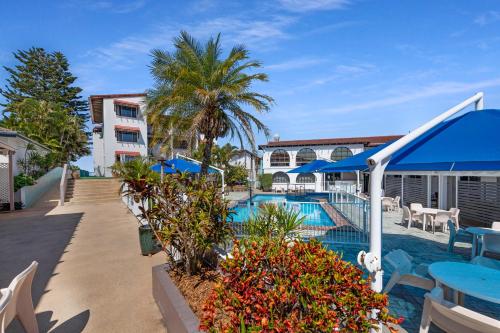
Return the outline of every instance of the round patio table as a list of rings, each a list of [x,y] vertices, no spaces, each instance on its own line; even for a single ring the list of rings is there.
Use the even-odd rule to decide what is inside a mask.
[[[429,273],[436,281],[437,285],[443,285],[456,291],[456,293],[466,294],[480,299],[498,304],[500,304],[500,289],[493,286],[500,281],[500,270],[498,270],[482,266],[468,263],[452,262],[437,262],[430,265],[428,269]],[[460,303],[458,294],[455,294],[455,303]]]
[[[473,258],[478,255],[477,253],[479,236],[480,237],[481,237],[486,234],[496,234],[500,235],[500,230],[493,229],[489,228],[479,227],[469,227],[465,230],[473,235],[473,239],[472,248],[471,258]]]

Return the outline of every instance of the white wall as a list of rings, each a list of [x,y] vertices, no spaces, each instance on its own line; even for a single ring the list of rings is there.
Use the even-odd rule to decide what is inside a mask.
[[[28,146],[29,142],[19,137],[0,137],[0,142],[1,142],[15,149],[15,154],[13,158],[14,162],[13,168],[13,172],[14,176],[16,176],[24,171],[18,166],[18,160],[24,160],[26,151],[26,147]],[[34,150],[43,155],[47,154],[49,152],[37,145],[34,145]],[[0,163],[8,163],[8,157],[5,155],[0,155]]]
[[[289,171],[297,167],[296,160],[296,156],[299,150],[305,148],[309,148],[316,152],[316,159],[330,159],[332,152],[338,147],[346,147],[350,149],[354,155],[364,151],[364,146],[361,144],[348,144],[344,145],[335,145],[313,146],[282,147],[266,147],[263,151],[263,173],[273,174],[280,171],[284,172],[288,174],[290,180],[290,184],[298,184],[296,181],[298,174],[294,173],[287,173]],[[290,159],[290,165],[287,167],[271,167],[270,162],[271,153],[278,149],[283,149],[288,152]],[[323,188],[323,173],[314,173],[316,177],[316,183],[312,184],[300,184],[305,186],[306,189],[313,190],[319,193]],[[273,190],[286,190],[289,185],[285,184],[273,183]],[[349,179],[356,179],[354,174],[346,174],[342,177]]]
[[[103,170],[106,177],[112,176],[110,168],[115,162],[115,151],[122,151],[139,152],[141,156],[148,156],[148,151],[147,146],[148,142],[147,135],[147,126],[144,113],[145,109],[144,97],[130,97],[128,98],[115,98],[118,100],[122,100],[134,103],[139,104],[139,111],[137,118],[121,117],[116,115],[114,107],[114,98],[107,98],[103,99],[103,129],[102,150],[101,157],[96,155],[100,154],[99,149],[94,152],[94,170],[98,169]],[[134,143],[118,142],[116,138],[115,129],[116,125],[136,127],[140,127],[140,133],[138,143]]]
[[[24,208],[29,208],[39,200],[41,196],[49,190],[54,186],[60,182],[62,174],[63,168],[57,167],[47,173],[43,176],[37,179],[35,184],[31,186],[25,186],[20,189],[16,192],[16,201],[22,201]]]

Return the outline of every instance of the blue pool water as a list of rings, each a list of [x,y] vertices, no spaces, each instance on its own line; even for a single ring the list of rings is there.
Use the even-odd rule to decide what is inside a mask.
[[[304,224],[312,226],[334,226],[335,224],[326,213],[319,203],[311,197],[305,196],[295,199],[282,195],[257,195],[252,198],[253,205],[250,205],[250,200],[247,200],[244,204],[240,204],[233,208],[236,214],[232,219],[236,222],[244,222],[253,214],[257,213],[259,205],[266,203],[275,203],[279,205],[283,205],[289,209],[299,212],[300,216],[305,216]]]

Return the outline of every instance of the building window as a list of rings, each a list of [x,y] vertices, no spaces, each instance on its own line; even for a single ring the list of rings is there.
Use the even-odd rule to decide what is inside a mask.
[[[306,164],[314,160],[316,160],[316,154],[312,149],[308,148],[303,148],[298,151],[296,158],[296,164],[297,166],[301,166]]]
[[[125,163],[133,160],[137,158],[138,158],[138,156],[132,155],[128,155],[124,154],[120,155],[121,154],[116,154],[115,157],[115,161],[119,163]]]
[[[277,172],[273,174],[272,181],[274,183],[288,183],[290,182],[289,177],[286,173],[282,172]]]
[[[124,117],[137,118],[138,109],[139,108],[135,106],[125,105],[115,104],[115,111],[118,117],[119,116]]]
[[[301,173],[297,176],[296,183],[315,183],[316,179],[315,175],[312,173]]]
[[[117,141],[122,142],[138,143],[138,132],[118,131],[116,133]]]
[[[290,165],[290,159],[289,155],[285,150],[281,149],[274,150],[270,157],[270,161],[271,167],[275,167],[284,166],[286,167]]]
[[[345,147],[338,147],[332,152],[331,156],[331,160],[334,161],[340,161],[346,158],[353,156],[352,152],[349,148]]]

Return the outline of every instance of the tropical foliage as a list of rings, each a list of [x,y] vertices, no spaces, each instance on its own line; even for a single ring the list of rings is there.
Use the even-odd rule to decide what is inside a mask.
[[[266,239],[273,240],[277,242],[281,242],[286,240],[290,240],[295,234],[300,225],[304,222],[306,216],[301,216],[299,212],[292,211],[281,205],[268,204],[264,204],[259,207],[258,214],[250,217],[244,224],[245,234],[251,239]]]
[[[387,309],[388,301],[387,295],[376,293],[370,289],[370,280],[364,278],[363,272],[353,265],[343,260],[332,251],[327,250],[317,241],[288,243],[284,242],[243,240],[235,242],[231,258],[221,263],[222,279],[215,287],[205,306],[200,329],[209,332],[368,332],[370,328],[378,326],[378,322],[370,317],[372,309],[378,311],[378,319],[385,325],[399,322],[389,314]]]
[[[261,66],[260,62],[249,59],[249,52],[242,46],[233,47],[226,58],[222,58],[222,49],[219,35],[215,38],[210,38],[204,46],[185,32],[181,32],[180,36],[174,40],[175,51],[170,52],[157,49],[152,51],[153,60],[151,66],[151,72],[156,82],[155,87],[148,92],[148,118],[151,124],[168,114],[169,128],[183,129],[183,133],[187,138],[202,139],[204,146],[202,161],[202,174],[207,174],[211,162],[212,148],[216,139],[229,136],[238,138],[242,146],[245,140],[255,147],[254,128],[268,134],[268,128],[251,113],[243,109],[248,106],[259,113],[268,111],[273,101],[272,97],[251,91],[252,84],[257,81],[267,81],[267,75],[263,73],[252,73]]]
[[[244,166],[238,165],[233,166],[231,165],[226,168],[225,178],[226,176],[226,181],[229,186],[240,185],[246,185],[248,181],[248,173]]]
[[[193,179],[186,174],[167,175],[163,181],[156,186],[151,197],[152,205],[148,208],[141,208],[143,215],[156,232],[161,241],[173,267],[177,267],[189,275],[197,274],[213,256],[214,246],[223,244],[231,237],[232,233],[227,221],[231,214],[227,201],[223,199],[221,193],[210,183],[204,177]],[[180,265],[176,260],[179,256],[181,260]]]
[[[21,188],[25,186],[35,185],[35,179],[31,176],[22,173],[20,174],[15,176],[14,179],[14,191],[18,191]]]
[[[88,147],[88,134],[85,130],[85,122],[88,117],[88,106],[86,101],[79,95],[83,89],[73,86],[76,79],[69,70],[69,64],[65,56],[59,52],[48,53],[43,48],[32,48],[26,51],[19,51],[13,54],[18,63],[14,68],[4,67],[8,73],[7,84],[0,92],[6,102],[0,105],[4,106],[3,117],[0,126],[19,131],[29,137],[51,148],[54,155],[54,163],[58,164],[70,161],[75,161],[81,156],[87,155],[91,152]]]
[[[272,186],[272,174],[260,174],[259,177],[260,186],[262,190],[267,191],[271,190]]]
[[[219,168],[225,169],[229,167],[231,159],[237,154],[238,148],[228,143],[223,146],[213,145],[211,151],[211,165],[215,166]],[[203,159],[203,155],[205,150],[205,144],[201,143],[197,149],[192,152],[192,157],[198,160]]]

